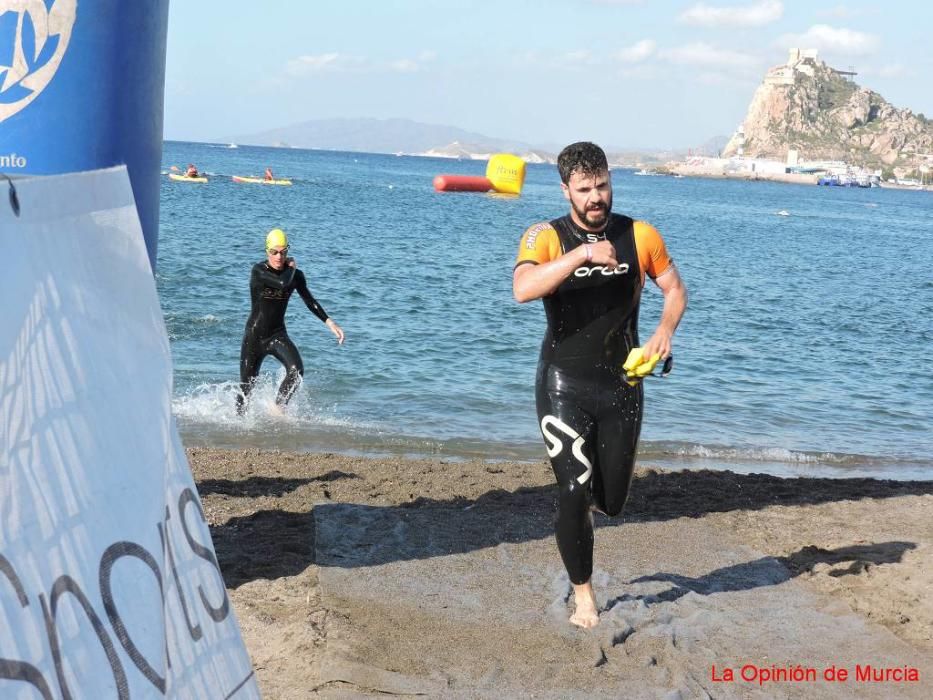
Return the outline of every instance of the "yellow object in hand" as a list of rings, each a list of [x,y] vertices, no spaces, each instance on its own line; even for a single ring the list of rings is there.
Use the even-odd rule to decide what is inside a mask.
[[[626,371],[628,377],[644,377],[651,373],[660,359],[662,354],[657,353],[651,357],[646,359],[644,355],[643,349],[639,347],[631,350],[622,368]]]
[[[643,362],[643,350],[639,346],[631,350],[626,359],[623,365],[623,369],[630,372]]]
[[[658,353],[646,360],[635,368],[633,372],[637,377],[643,377],[651,373],[662,356]]]

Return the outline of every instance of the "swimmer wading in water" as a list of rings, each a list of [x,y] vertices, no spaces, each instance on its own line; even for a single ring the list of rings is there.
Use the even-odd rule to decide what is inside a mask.
[[[304,370],[302,360],[297,348],[288,336],[285,326],[285,314],[291,294],[297,292],[311,312],[327,325],[341,345],[344,341],[344,332],[327,314],[308,289],[304,273],[297,268],[295,260],[288,256],[289,245],[286,234],[281,229],[272,229],[266,239],[267,260],[254,264],[250,278],[251,311],[247,320],[241,349],[240,370],[240,390],[236,399],[237,414],[243,415],[247,408],[249,397],[265,357],[271,355],[286,367],[286,376],[279,387],[276,399],[276,406],[285,406],[298,387]]]
[[[631,350],[639,346],[638,329],[639,302],[646,277],[650,277],[663,293],[664,301],[660,322],[643,348],[645,357],[667,358],[671,352],[673,334],[686,308],[687,291],[658,231],[652,225],[612,212],[612,188],[607,159],[601,148],[587,141],[568,145],[557,158],[562,192],[570,204],[570,212],[563,217],[531,226],[522,236],[513,275],[513,294],[520,303],[542,298],[548,325],[540,353],[536,379],[536,403],[539,423],[559,489],[556,534],[558,548],[574,590],[575,608],[569,622],[587,629],[598,624],[599,611],[591,583],[594,540],[592,509],[614,517],[622,511],[631,483],[643,409],[643,388],[640,381],[628,382],[622,366]]]

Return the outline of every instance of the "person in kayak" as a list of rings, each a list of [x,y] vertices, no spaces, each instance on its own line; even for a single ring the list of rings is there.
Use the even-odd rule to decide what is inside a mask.
[[[542,298],[548,326],[540,352],[536,381],[536,401],[539,425],[558,485],[558,508],[555,528],[559,552],[573,587],[575,606],[569,622],[586,629],[598,624],[599,611],[592,586],[594,536],[592,510],[616,517],[628,497],[642,420],[643,389],[640,381],[628,382],[623,367],[630,352],[638,346],[638,308],[646,276],[660,288],[664,298],[660,322],[642,349],[648,357],[666,358],[671,353],[672,337],[686,308],[687,291],[658,231],[648,223],[612,212],[612,189],[607,159],[602,149],[587,141],[568,145],[557,157],[561,188],[571,207],[567,215],[530,226],[522,237],[513,273],[513,294],[520,303]]]
[[[194,164],[189,163],[186,170],[185,175],[190,178],[195,178],[199,177],[199,172],[197,168]]]
[[[240,371],[240,389],[236,398],[237,415],[243,415],[247,409],[249,397],[265,357],[271,355],[286,367],[286,375],[278,390],[276,401],[278,407],[285,406],[298,387],[303,376],[303,363],[297,348],[289,337],[285,327],[285,314],[291,293],[297,292],[310,311],[323,321],[336,337],[338,344],[343,344],[345,337],[343,330],[327,314],[308,289],[304,273],[298,268],[294,259],[288,256],[289,247],[287,235],[280,229],[273,229],[266,237],[267,260],[254,264],[250,279],[251,311],[247,320],[241,348]]]
[[[266,167],[264,175],[264,179],[267,181],[271,181],[274,180],[273,172],[271,168],[272,167]]]

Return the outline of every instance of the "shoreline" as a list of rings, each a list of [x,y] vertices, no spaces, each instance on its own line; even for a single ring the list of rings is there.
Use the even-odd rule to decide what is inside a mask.
[[[923,459],[885,458],[875,455],[830,453],[824,450],[785,449],[781,458],[778,448],[766,447],[740,449],[687,442],[674,444],[667,440],[641,440],[636,460],[638,464],[650,464],[667,471],[725,470],[741,474],[765,473],[782,478],[823,478],[834,479],[865,478],[902,481],[933,479],[933,471]],[[250,431],[239,434],[193,430],[180,426],[183,443],[190,448],[231,451],[246,450],[278,450],[294,453],[330,453],[349,458],[429,460],[438,459],[456,463],[477,460],[492,464],[508,462],[539,463],[546,455],[544,443],[539,440],[526,443],[461,439],[437,440],[416,436],[397,442],[380,440],[378,436],[361,437],[358,433],[351,438],[338,433],[323,432],[296,435],[289,432]]]
[[[187,448],[187,453],[211,528],[218,559],[265,697],[279,698],[411,693],[439,696],[500,697],[516,693],[558,698],[574,691],[613,697],[627,689],[652,695],[678,691],[687,696],[745,697],[742,687],[710,683],[709,666],[735,663],[866,664],[917,667],[924,683],[872,684],[865,697],[921,697],[933,670],[933,600],[933,481],[797,478],[705,470],[669,471],[639,466],[622,519],[597,519],[595,584],[603,618],[593,632],[581,632],[567,624],[567,582],[553,541],[554,484],[548,463],[360,457],[323,453]],[[849,697],[854,684],[781,687],[791,697]]]
[[[733,180],[779,182],[789,184],[800,184],[818,186],[817,181],[819,176],[815,174],[788,173],[748,172],[725,173],[720,170],[687,165],[680,163],[667,165],[671,174],[686,177],[697,177],[709,179],[726,179]],[[886,182],[875,188],[854,188],[858,189],[882,189],[933,192],[933,185],[918,186],[897,184]],[[850,189],[845,186],[839,189]]]

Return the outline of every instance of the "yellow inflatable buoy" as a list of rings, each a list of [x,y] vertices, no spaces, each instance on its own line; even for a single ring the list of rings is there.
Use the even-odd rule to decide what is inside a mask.
[[[496,192],[508,194],[521,194],[525,177],[526,165],[523,159],[515,155],[502,153],[492,155],[487,163],[486,177],[492,184],[493,188]]]

